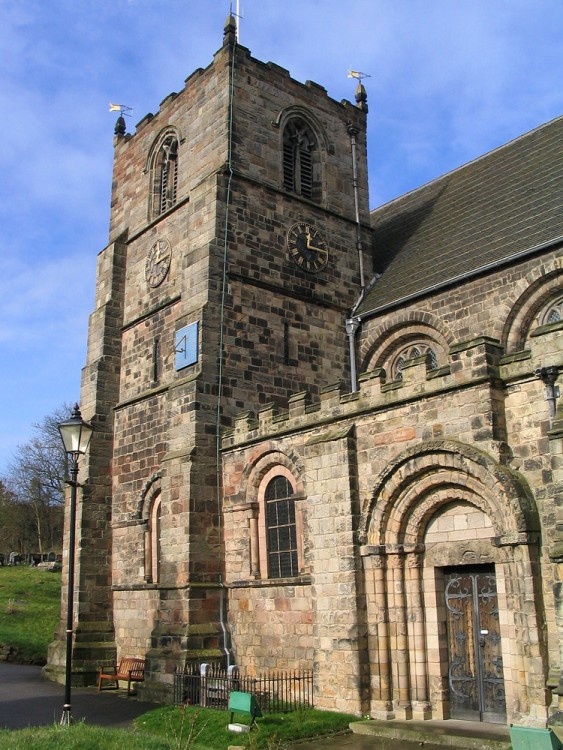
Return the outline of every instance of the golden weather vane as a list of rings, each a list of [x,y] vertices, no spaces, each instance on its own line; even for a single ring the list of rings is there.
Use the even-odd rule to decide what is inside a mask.
[[[360,84],[363,79],[371,77],[369,74],[358,71],[353,70],[350,68],[348,72],[348,77],[350,78],[354,78],[360,81]]]

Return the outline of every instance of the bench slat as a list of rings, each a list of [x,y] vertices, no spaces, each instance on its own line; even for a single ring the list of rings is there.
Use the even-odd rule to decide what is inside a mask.
[[[99,667],[98,692],[102,690],[102,681],[107,680],[115,682],[115,688],[119,687],[119,680],[127,681],[127,695],[130,696],[131,682],[144,682],[145,663],[144,659],[129,657],[122,657],[118,665],[114,665],[110,667]]]

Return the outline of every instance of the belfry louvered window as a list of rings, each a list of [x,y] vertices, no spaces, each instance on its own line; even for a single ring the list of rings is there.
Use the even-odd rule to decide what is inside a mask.
[[[177,201],[178,175],[178,140],[173,133],[164,138],[157,151],[154,159],[152,173],[152,197],[151,218],[155,218],[175,205]]]
[[[316,172],[318,168],[318,152],[317,143],[313,133],[308,125],[302,119],[292,119],[285,126],[283,136],[283,187],[287,190],[316,201],[320,200],[320,187],[316,178]]]
[[[268,577],[273,578],[281,578],[297,576],[298,570],[297,533],[296,526],[295,505],[293,497],[293,489],[287,478],[281,475],[273,478],[268,484],[265,491],[266,519],[267,548],[268,552]]]

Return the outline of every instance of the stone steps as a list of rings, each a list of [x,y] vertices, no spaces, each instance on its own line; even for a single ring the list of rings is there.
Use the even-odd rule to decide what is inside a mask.
[[[508,726],[501,724],[489,724],[456,720],[434,721],[412,721],[389,720],[385,721],[369,719],[365,721],[351,722],[350,728],[354,734],[378,737],[381,743],[377,748],[405,748],[410,746],[419,748],[450,747],[459,750],[510,750],[511,744]]]

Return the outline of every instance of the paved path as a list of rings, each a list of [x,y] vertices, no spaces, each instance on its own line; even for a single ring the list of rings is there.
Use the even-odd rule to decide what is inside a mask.
[[[0,663],[0,728],[18,729],[30,726],[42,726],[60,722],[64,700],[64,686],[42,679],[41,667]],[[126,691],[106,691],[98,694],[96,688],[73,688],[71,693],[72,715],[74,719],[101,726],[128,727],[134,718],[155,707],[154,704],[139,701],[132,697],[126,698]]]
[[[293,750],[386,750],[385,746],[381,744],[381,742],[378,738],[349,734],[351,735],[340,736],[330,739],[318,740],[306,743],[302,743],[294,746]],[[396,740],[394,750],[404,750],[403,746],[398,748]]]

